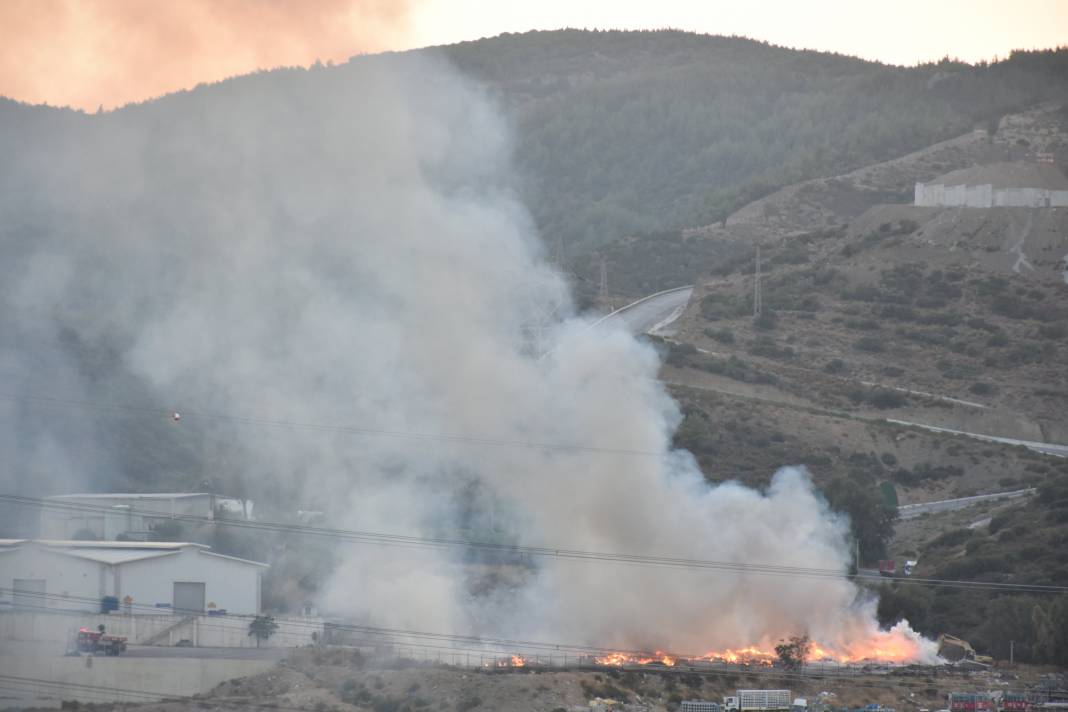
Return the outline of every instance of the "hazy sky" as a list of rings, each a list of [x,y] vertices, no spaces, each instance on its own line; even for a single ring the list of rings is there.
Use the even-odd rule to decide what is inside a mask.
[[[1068,43],[1068,0],[900,0],[876,3],[859,0],[509,0],[0,0],[0,94],[29,102],[71,105],[91,110],[102,104],[107,108],[261,68],[330,60],[343,61],[353,54],[455,42],[508,32],[566,27],[637,29],[671,27],[714,34],[740,34],[788,46],[834,51],[897,64],[913,64],[949,55],[972,61],[1006,55],[1012,48],[1036,48]]]

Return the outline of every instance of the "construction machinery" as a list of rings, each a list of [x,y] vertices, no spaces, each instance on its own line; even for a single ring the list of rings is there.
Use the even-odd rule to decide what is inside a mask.
[[[938,656],[950,662],[959,663],[967,661],[984,665],[989,665],[993,663],[992,657],[977,654],[973,647],[967,641],[948,634],[941,634],[938,639]]]

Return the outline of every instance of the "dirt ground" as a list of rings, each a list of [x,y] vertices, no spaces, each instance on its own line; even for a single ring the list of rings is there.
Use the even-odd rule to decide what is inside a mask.
[[[268,673],[223,683],[209,694],[188,700],[142,705],[82,705],[77,708],[97,712],[156,710],[167,712],[269,708],[284,710],[421,712],[425,710],[500,710],[560,712],[596,709],[674,711],[682,699],[717,700],[739,688],[790,689],[792,696],[822,702],[828,708],[856,707],[873,702],[902,711],[941,708],[949,691],[1021,690],[1044,682],[1064,685],[1065,671],[1019,666],[970,673],[942,668],[911,669],[850,677],[788,676],[770,671],[757,675],[731,673],[693,674],[662,668],[646,671],[541,671],[530,669],[483,671],[404,661],[376,661],[352,649],[336,649],[300,650]]]

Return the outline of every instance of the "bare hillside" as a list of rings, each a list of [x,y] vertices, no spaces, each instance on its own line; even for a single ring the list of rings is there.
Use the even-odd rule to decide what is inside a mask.
[[[1064,127],[1068,117],[1060,106],[1048,105],[1028,111],[1003,117],[993,135],[982,128],[895,159],[863,167],[842,175],[806,181],[789,186],[747,205],[730,215],[725,222],[726,227],[753,227],[768,235],[790,234],[840,225],[860,215],[872,206],[883,203],[912,203],[914,183],[930,180],[945,173],[1000,161],[1031,161],[1037,153],[1051,153],[1062,162],[1068,161],[1068,144],[1065,140]]]

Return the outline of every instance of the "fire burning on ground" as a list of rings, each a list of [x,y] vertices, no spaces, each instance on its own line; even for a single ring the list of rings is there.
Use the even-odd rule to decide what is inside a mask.
[[[595,657],[594,662],[599,665],[610,666],[620,666],[633,664],[646,665],[652,663],[658,663],[670,667],[676,665],[677,658],[669,655],[660,651],[657,651],[651,655],[635,655],[623,653],[612,653],[602,656]]]
[[[888,631],[876,631],[865,640],[834,646],[811,642],[803,661],[808,663],[831,662],[846,664],[873,663],[892,664],[933,663],[933,643],[917,635],[906,626],[900,624]],[[653,663],[674,666],[681,661],[697,661],[721,663],[771,666],[781,658],[773,645],[765,644],[709,652],[693,656],[677,656],[658,651],[652,654],[612,653],[593,658],[596,664],[607,666],[642,665]]]
[[[614,652],[573,656],[570,664],[582,666],[621,667],[653,665],[667,667],[722,664],[752,666],[770,668],[783,662],[783,656],[778,648],[783,648],[784,653],[792,652],[807,664],[830,663],[844,665],[874,664],[887,666],[915,664],[937,664],[941,662],[936,653],[933,642],[916,633],[903,621],[888,631],[876,630],[859,641],[833,646],[813,642],[805,638],[793,638],[788,641],[780,641],[779,645],[765,644],[711,651],[703,654],[683,655],[661,651],[647,652]],[[527,658],[515,653],[483,664],[487,667],[503,669],[550,666],[555,665],[551,656],[547,662],[543,657]],[[556,661],[567,667],[567,658],[557,657]],[[803,648],[797,648],[797,641],[803,641]]]
[[[527,659],[520,655],[512,654],[512,655],[500,658],[493,661],[484,662],[483,667],[489,668],[506,669],[527,667]]]

